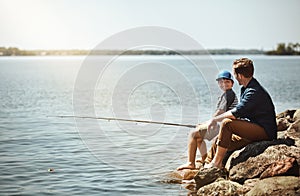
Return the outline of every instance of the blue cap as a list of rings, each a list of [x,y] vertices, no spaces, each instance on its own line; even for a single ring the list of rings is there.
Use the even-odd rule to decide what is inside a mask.
[[[224,79],[228,79],[233,81],[232,82],[234,81],[232,75],[229,71],[225,70],[223,71],[221,71],[218,75],[216,80]]]

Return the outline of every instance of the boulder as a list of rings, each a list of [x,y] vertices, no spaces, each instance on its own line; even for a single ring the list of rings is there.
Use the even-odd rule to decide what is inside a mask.
[[[288,130],[284,132],[284,136],[285,138],[289,138],[294,140],[295,146],[299,147],[300,149],[300,129],[295,129],[296,126],[300,126],[300,123],[296,125],[294,122],[289,128]]]
[[[297,167],[297,161],[296,163],[295,158],[289,157],[284,160],[277,161],[269,165],[264,172],[260,175],[260,179],[266,178],[269,177],[277,176],[285,174],[295,175],[297,176],[299,175],[299,171],[298,173],[297,170],[299,167],[298,165]],[[294,172],[293,169],[296,169]]]
[[[252,189],[253,189],[257,182],[261,181],[260,180],[259,178],[255,178],[253,179],[248,179],[244,182],[243,187],[243,192],[246,193],[250,191]]]
[[[283,118],[278,118],[280,119],[276,119],[277,125],[277,130],[279,131],[283,131],[287,129],[290,125],[291,124],[287,119]]]
[[[196,189],[198,190],[199,188],[211,183],[215,181],[216,179],[221,178],[227,178],[228,173],[227,172],[226,170],[217,168],[218,167],[212,167],[212,168],[205,169],[207,168],[201,168],[195,176],[194,178],[196,183]]]
[[[284,175],[290,175],[299,176],[300,170],[299,171],[300,159],[300,120],[296,116],[300,110],[288,110],[280,114],[281,119],[289,123],[287,130],[282,131],[279,135],[279,139],[272,141],[262,141],[253,143],[248,145],[242,149],[234,152],[229,158],[225,166],[225,167],[229,172],[229,179],[242,183],[247,179],[258,178],[264,178],[273,176]],[[296,121],[293,120],[296,118]]]
[[[299,177],[287,176],[280,176],[276,177],[268,178],[258,181],[250,191],[246,193],[246,196],[263,196],[267,195],[269,196],[288,195],[293,196],[300,195],[300,179]]]
[[[185,183],[186,181],[194,179],[194,177],[198,172],[199,170],[197,169],[193,170],[189,169],[185,169],[183,170],[178,171],[176,170],[171,172],[167,174],[166,173],[165,179],[162,180],[162,182],[169,183],[179,183],[177,184]]]
[[[287,130],[289,131],[289,130],[293,129],[297,132],[300,132],[300,119],[298,119],[298,120],[290,124],[290,125]]]
[[[215,182],[208,185],[202,187],[197,191],[197,195],[205,196],[209,195],[213,196],[217,195],[228,196],[235,196],[244,195],[243,186],[235,182],[227,180],[220,178],[222,179],[217,179]]]
[[[277,175],[292,175],[299,176],[299,166],[298,161],[300,161],[300,148],[293,146],[288,146],[284,144],[280,144],[282,145],[277,145],[268,147],[264,152],[256,156],[250,157],[246,160],[235,165],[231,168],[229,172],[229,179],[243,184],[245,180],[255,178],[261,177],[262,174],[269,168],[269,174],[265,173],[262,177],[267,177],[271,176],[271,170],[273,164],[273,170],[277,170],[276,169],[275,164],[280,165],[279,163],[290,158],[294,158],[298,162],[294,164],[285,171],[283,170],[277,173],[274,171],[273,173]]]
[[[194,170],[188,169],[183,169],[185,170],[177,171],[173,171],[178,174],[179,174],[182,180],[189,180],[193,179],[195,175],[196,175],[199,170],[198,169]]]
[[[284,118],[289,120],[289,121],[293,119],[294,113],[297,111],[295,110],[287,110],[285,111],[280,113],[276,115],[276,119]]]
[[[248,145],[240,150],[238,150],[233,153],[232,154],[227,161],[225,167],[228,171],[234,166],[240,163],[244,162],[251,157],[255,157],[259,155],[265,151],[268,147],[276,145],[284,144],[288,146],[294,145],[294,143],[295,143],[293,139],[288,138],[286,139],[281,139],[270,141],[265,141],[255,142]]]
[[[295,140],[295,145],[299,147],[300,147],[300,109],[296,109],[298,110],[288,110],[278,115],[277,116],[277,125],[278,131],[284,131],[282,132],[278,132],[278,138],[290,138]]]
[[[293,120],[294,122],[298,120],[300,120],[300,109],[298,109],[294,112],[293,116]]]
[[[300,122],[300,109],[296,110],[287,110],[281,113],[276,116],[277,128],[278,131],[283,131],[288,129],[292,123],[293,123],[299,120]]]

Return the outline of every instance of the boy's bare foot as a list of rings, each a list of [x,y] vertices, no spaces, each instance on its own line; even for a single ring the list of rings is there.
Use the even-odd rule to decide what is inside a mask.
[[[187,164],[184,164],[178,167],[177,170],[189,169],[193,170],[191,169],[196,169],[196,168],[195,164],[189,163],[185,163]]]

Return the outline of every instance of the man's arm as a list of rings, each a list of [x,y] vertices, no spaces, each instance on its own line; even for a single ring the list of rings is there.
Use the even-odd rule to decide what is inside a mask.
[[[216,127],[216,123],[221,121],[226,118],[235,119],[236,119],[235,117],[230,110],[224,113],[214,117],[208,121],[208,131],[212,129],[215,125]]]

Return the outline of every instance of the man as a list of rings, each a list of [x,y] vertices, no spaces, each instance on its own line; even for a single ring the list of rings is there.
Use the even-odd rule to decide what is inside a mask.
[[[195,160],[196,158],[197,146],[202,156],[202,162],[204,162],[207,154],[206,145],[203,140],[206,139],[211,140],[215,138],[218,134],[219,129],[216,127],[211,131],[207,135],[207,129],[208,123],[204,123],[198,125],[196,129],[191,131],[189,135],[188,144],[188,159],[187,163],[177,168],[177,170],[188,169],[195,169],[196,167]],[[230,72],[225,70],[220,72],[217,77],[216,81],[218,82],[219,87],[223,92],[218,100],[217,107],[214,115],[212,116],[217,116],[233,108],[237,105],[238,101],[236,95],[232,89],[234,83],[233,78]]]
[[[254,70],[253,62],[247,58],[241,58],[233,62],[233,72],[236,79],[242,87],[241,92],[240,103],[235,108],[215,117],[211,119],[208,126],[208,130],[212,129],[216,124],[217,122],[221,122],[220,131],[218,137],[216,153],[213,159],[210,163],[205,165],[205,168],[216,167],[223,168],[222,161],[228,149],[234,150],[243,146],[237,145],[241,140],[248,141],[242,145],[244,146],[254,141],[269,140],[277,139],[277,133],[276,118],[273,101],[267,91],[265,90],[253,76]]]

